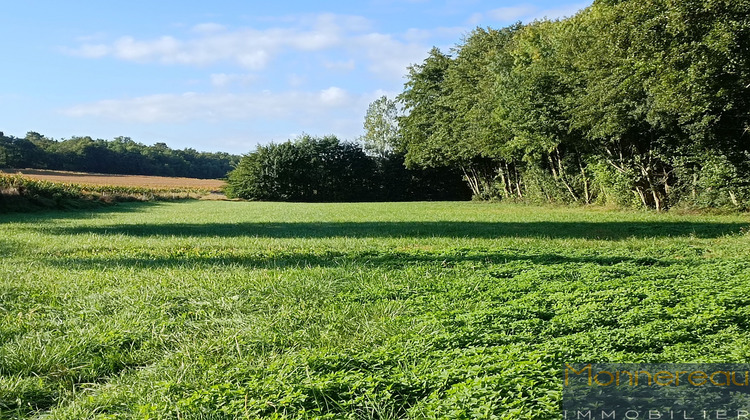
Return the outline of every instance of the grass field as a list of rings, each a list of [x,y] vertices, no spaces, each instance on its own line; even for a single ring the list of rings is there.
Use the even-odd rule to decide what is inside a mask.
[[[180,203],[129,203],[92,211],[0,215],[0,418],[24,418],[39,415],[54,419],[170,418],[175,419],[292,418],[358,419],[423,418],[560,418],[563,362],[749,362],[750,352],[750,218],[746,215],[688,215],[468,203],[291,204],[195,201]]]
[[[82,185],[157,188],[170,189],[174,188],[195,189],[213,191],[220,191],[225,184],[223,180],[168,177],[133,175],[119,175],[90,173],[32,169],[0,169],[0,173],[13,174],[21,174],[32,179],[61,183],[66,183]]]

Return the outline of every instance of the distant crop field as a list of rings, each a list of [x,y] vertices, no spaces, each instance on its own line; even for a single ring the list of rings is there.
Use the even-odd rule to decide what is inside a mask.
[[[525,206],[469,202],[318,204],[209,201],[129,203],[93,210],[0,215],[0,418],[99,419],[131,418],[198,419],[423,419],[561,419],[562,363],[617,362],[712,362],[745,363],[750,359],[750,224],[748,215],[690,215]]]
[[[132,175],[117,175],[46,170],[26,169],[0,169],[0,173],[13,174],[20,173],[29,178],[54,182],[85,185],[157,188],[170,189],[174,188],[195,189],[218,191],[226,184],[220,180],[168,177]]]

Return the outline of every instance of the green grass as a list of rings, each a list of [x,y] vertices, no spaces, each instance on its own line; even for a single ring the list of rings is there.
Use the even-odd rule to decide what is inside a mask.
[[[689,215],[467,203],[300,204],[216,202],[134,203],[87,211],[0,215],[0,418],[26,418],[43,414],[52,419],[121,418],[219,419],[248,418],[560,418],[561,369],[563,362],[746,362],[750,361],[750,218],[746,215]]]

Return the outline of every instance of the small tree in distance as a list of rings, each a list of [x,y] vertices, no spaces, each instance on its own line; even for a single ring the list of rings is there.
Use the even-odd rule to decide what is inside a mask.
[[[382,96],[370,104],[366,113],[364,123],[365,134],[361,138],[366,151],[374,156],[385,157],[395,149],[399,142],[398,113],[397,105],[395,101],[391,100],[386,96]]]

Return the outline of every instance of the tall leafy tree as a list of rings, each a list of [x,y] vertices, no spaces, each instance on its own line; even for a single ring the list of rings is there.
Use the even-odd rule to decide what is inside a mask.
[[[493,113],[494,121],[507,133],[508,139],[503,145],[504,154],[518,165],[520,160],[523,164],[527,184],[535,184],[540,193],[550,198],[565,195],[567,200],[590,202],[585,164],[580,158],[584,150],[580,141],[580,133],[571,129],[566,113],[566,103],[571,93],[575,77],[571,77],[570,70],[558,52],[560,44],[567,41],[563,34],[565,22],[555,21],[538,21],[526,26],[515,34],[509,52],[511,62],[503,66],[494,66],[497,77],[496,89],[497,105]],[[582,176],[577,176],[579,169]]]
[[[441,121],[453,118],[453,112],[442,100],[443,96],[447,95],[447,88],[443,82],[452,59],[437,48],[433,48],[422,64],[416,64],[409,67],[405,89],[397,98],[404,108],[405,114],[398,118],[401,138],[400,150],[405,151],[405,162],[408,167],[420,166],[425,167],[431,167],[449,164],[452,155],[447,144],[438,140],[444,138],[439,131],[445,128]]]
[[[454,58],[434,49],[422,64],[411,67],[404,91],[399,97],[407,113],[400,120],[401,130],[407,165],[425,167],[453,166],[461,169],[467,182],[476,196],[489,196],[492,181],[499,167],[499,144],[504,140],[504,134],[492,124],[490,116],[494,107],[494,76],[489,70],[491,64],[502,60],[498,57],[505,53],[505,47],[517,27],[511,27],[500,31],[478,28],[466,37],[464,43],[453,50]]]
[[[499,30],[484,28],[477,28],[466,36],[462,44],[454,48],[455,57],[446,73],[445,82],[447,94],[442,98],[445,107],[451,110],[452,118],[439,120],[443,128],[438,131],[442,137],[438,140],[446,144],[452,158],[451,163],[461,168],[476,197],[491,197],[496,194],[493,183],[498,175],[503,187],[502,194],[509,196],[521,193],[513,157],[507,154],[504,146],[510,138],[510,133],[491,117],[498,106],[497,87],[497,72],[510,64],[509,47],[515,34],[522,27],[518,24]]]

